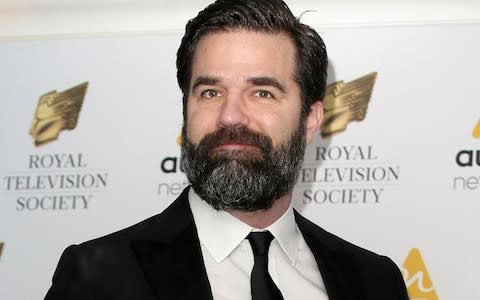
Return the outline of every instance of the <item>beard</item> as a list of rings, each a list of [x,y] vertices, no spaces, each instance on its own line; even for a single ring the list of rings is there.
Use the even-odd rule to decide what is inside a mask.
[[[182,130],[183,134],[182,145],[182,167],[195,192],[205,201],[217,210],[230,210],[253,211],[271,208],[275,200],[282,197],[292,190],[296,182],[303,160],[306,142],[305,122],[301,120],[297,128],[291,136],[277,146],[273,146],[270,137],[243,127],[230,127],[222,128],[205,136],[198,145],[194,145],[187,137],[185,124]],[[245,146],[240,150],[223,149],[218,147],[227,144],[240,144]]]

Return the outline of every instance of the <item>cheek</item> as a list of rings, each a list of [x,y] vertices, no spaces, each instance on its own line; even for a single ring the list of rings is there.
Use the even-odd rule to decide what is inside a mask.
[[[214,132],[215,128],[215,121],[214,114],[210,112],[204,111],[194,110],[190,110],[187,114],[187,136],[193,143],[198,144],[203,137],[208,133]]]
[[[277,145],[284,142],[289,139],[294,132],[298,128],[299,124],[300,117],[300,113],[297,114],[293,108],[292,109],[283,113],[263,114],[259,120],[258,118],[258,123],[261,131],[262,131],[271,137],[274,145]]]

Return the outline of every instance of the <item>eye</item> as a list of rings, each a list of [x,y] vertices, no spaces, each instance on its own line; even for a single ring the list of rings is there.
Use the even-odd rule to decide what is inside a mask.
[[[215,97],[219,97],[221,94],[217,91],[209,89],[210,90],[206,90],[201,93],[201,95],[203,98],[210,99]]]
[[[264,90],[260,90],[255,93],[255,94],[257,97],[264,98],[274,98],[272,94],[268,91]]]

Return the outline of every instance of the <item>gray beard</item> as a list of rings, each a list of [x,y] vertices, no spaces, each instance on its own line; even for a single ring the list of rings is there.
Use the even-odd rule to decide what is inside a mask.
[[[271,208],[275,200],[281,198],[293,189],[302,165],[306,143],[305,136],[305,125],[302,119],[297,129],[289,139],[276,147],[272,147],[272,143],[269,137],[251,131],[247,129],[226,128],[205,136],[197,147],[187,138],[185,124],[183,129],[182,150],[182,167],[195,192],[210,205],[217,210],[228,210],[253,211]],[[235,141],[235,137],[243,134],[252,138],[246,139],[261,150],[261,155],[248,155],[249,150],[240,151],[232,150],[211,151],[217,146],[216,141],[223,139]]]

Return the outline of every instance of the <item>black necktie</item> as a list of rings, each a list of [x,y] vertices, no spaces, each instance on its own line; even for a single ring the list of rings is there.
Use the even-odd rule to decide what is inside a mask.
[[[273,237],[269,230],[264,232],[252,232],[247,236],[252,248],[254,256],[254,264],[251,275],[251,288],[252,300],[283,300],[281,293],[268,272],[268,250]]]

